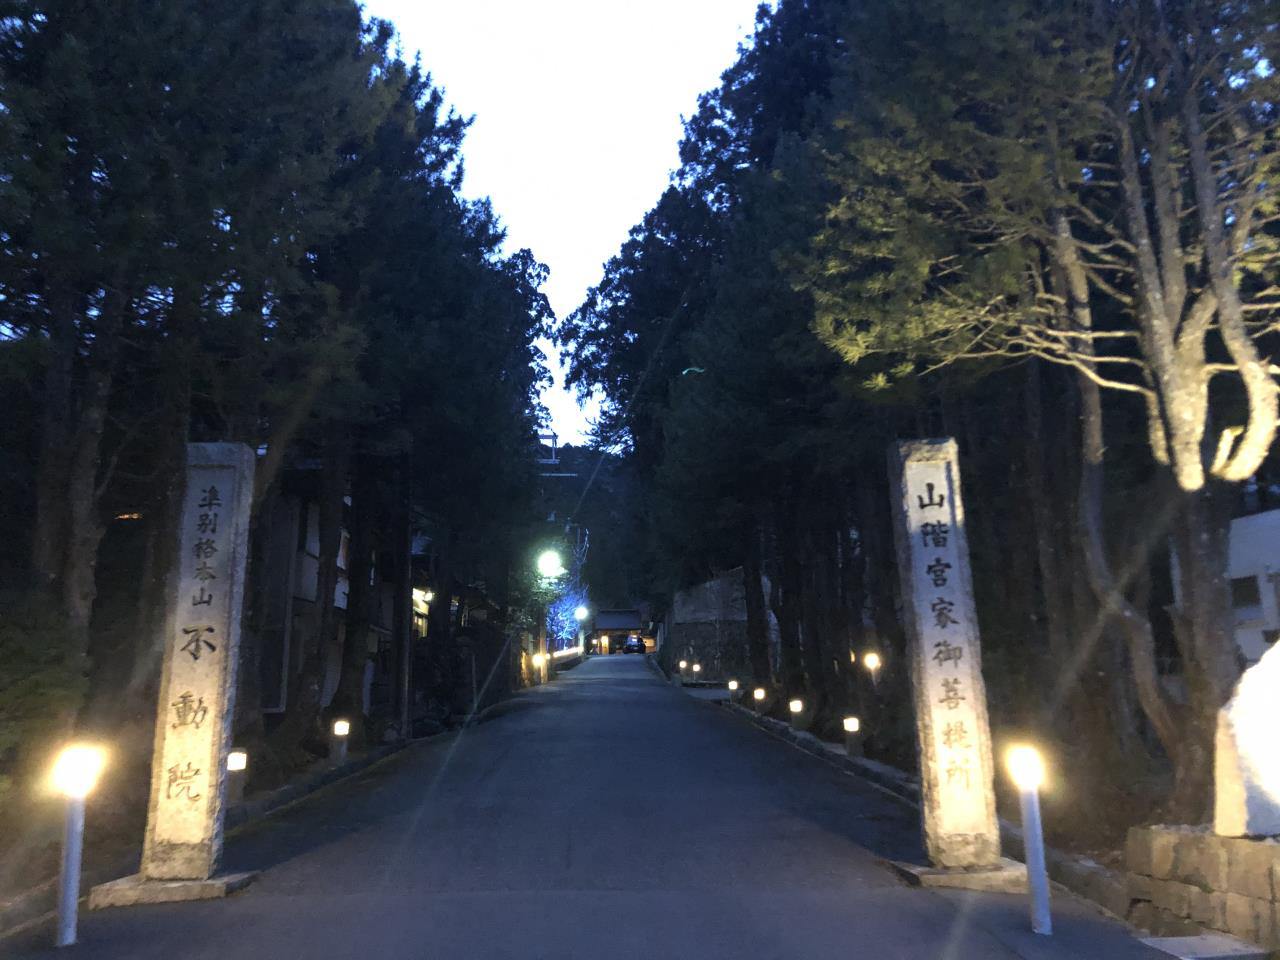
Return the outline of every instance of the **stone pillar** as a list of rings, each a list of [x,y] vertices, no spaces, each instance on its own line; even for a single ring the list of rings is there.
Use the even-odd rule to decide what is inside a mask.
[[[173,574],[157,719],[149,812],[141,872],[148,879],[206,879],[215,873],[221,853],[227,754],[230,750],[241,615],[244,598],[249,519],[255,461],[250,449],[240,444],[188,444],[187,472],[176,567]]]
[[[196,443],[187,446],[187,468],[175,568],[172,572],[153,754],[151,790],[140,875],[95,888],[89,904],[94,907],[224,895],[249,880],[246,876],[214,878],[221,854],[227,785],[226,761],[231,741],[255,460],[251,449],[240,444]]]
[[[956,445],[953,439],[902,442],[890,451],[892,486],[899,492],[895,507],[895,534],[905,625],[909,642],[921,770],[923,832],[927,853],[935,868],[995,867],[1001,863],[993,784],[993,759],[972,586]]]

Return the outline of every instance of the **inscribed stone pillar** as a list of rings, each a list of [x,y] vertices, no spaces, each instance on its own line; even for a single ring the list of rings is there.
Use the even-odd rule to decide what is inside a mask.
[[[225,443],[188,444],[186,477],[175,566],[172,574],[155,737],[150,800],[141,871],[143,880],[204,880],[214,875],[221,853],[225,798],[226,758],[231,742],[240,623],[244,597],[249,521],[255,460],[248,446]]]
[[[921,767],[923,833],[927,852],[935,868],[992,867],[1001,861],[993,785],[993,759],[958,468],[957,447],[953,439],[900,442],[890,453],[892,486],[899,492],[895,508],[895,533],[905,625],[909,644]]]

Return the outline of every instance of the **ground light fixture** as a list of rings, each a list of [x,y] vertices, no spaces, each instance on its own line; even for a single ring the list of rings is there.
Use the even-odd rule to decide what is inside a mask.
[[[60,947],[73,945],[77,940],[78,908],[83,846],[85,800],[95,787],[106,765],[106,752],[100,747],[88,744],[70,744],[56,756],[50,778],[53,789],[64,797],[66,802],[57,920],[56,945]]]
[[[345,719],[337,719],[332,723],[330,742],[330,760],[334,763],[341,763],[346,760],[350,728],[350,722]]]
[[[789,701],[789,709],[792,714],[800,714],[803,710],[804,705],[802,700],[798,698]]]
[[[1039,791],[1045,776],[1044,762],[1038,750],[1030,745],[1020,744],[1011,747],[1006,754],[1006,768],[1019,791],[1030,900],[1030,913],[1033,932],[1047,936],[1052,934],[1048,879],[1046,869],[1039,799]]]
[[[863,658],[863,664],[874,676],[880,668],[882,664],[881,657],[874,650],[865,654]]]
[[[845,716],[843,720],[843,728],[845,735],[845,741],[846,755],[851,757],[863,755],[863,750],[860,719],[856,716]]]
[[[227,756],[227,802],[232,803],[240,802],[243,798],[247,768],[248,757],[247,752],[242,749],[232,749]]]
[[[700,664],[694,663],[692,666],[692,672],[696,674],[701,672],[702,668]]]
[[[753,699],[757,702],[763,702],[766,696],[766,692],[764,688],[758,687],[753,690]]]
[[[728,680],[727,689],[732,693],[736,693],[739,688],[739,683],[736,679]]]
[[[688,660],[680,660],[678,664],[680,670],[683,671],[688,667]]]

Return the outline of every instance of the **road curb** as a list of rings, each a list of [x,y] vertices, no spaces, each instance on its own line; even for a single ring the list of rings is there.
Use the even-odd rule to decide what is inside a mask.
[[[228,809],[224,828],[228,834],[268,816],[316,793],[326,787],[346,779],[369,768],[415,744],[438,738],[445,734],[436,734],[430,737],[380,747],[338,765],[312,771],[298,781],[251,800],[232,805]],[[17,895],[0,906],[0,942],[52,920],[55,914],[58,880],[55,876]],[[82,878],[82,903],[87,897],[87,891],[96,886],[137,872],[139,851],[118,859],[106,867],[85,868]]]
[[[760,729],[834,765],[876,787],[915,809],[920,809],[920,791],[918,779],[896,768],[866,758],[848,757],[841,746],[828,743],[809,733],[793,730],[789,724],[757,713],[736,703],[721,701],[722,705]],[[1115,919],[1125,922],[1130,906],[1127,878],[1089,858],[1046,847],[1046,863],[1051,879],[1066,890],[1090,902]],[[1009,856],[1020,860],[1025,857],[1021,827],[1001,818],[999,822],[1002,845]]]

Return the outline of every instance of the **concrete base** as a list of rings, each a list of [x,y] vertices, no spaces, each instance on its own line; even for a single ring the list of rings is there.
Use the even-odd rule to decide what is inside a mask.
[[[987,868],[963,869],[949,869],[930,867],[898,861],[888,861],[890,867],[911,886],[954,888],[990,892],[1013,893],[1027,893],[1027,870],[1024,864],[1003,857],[997,865]]]
[[[1269,951],[1224,934],[1207,934],[1193,937],[1145,938],[1140,942],[1183,960],[1216,960],[1230,958],[1234,960],[1265,960],[1272,955]]]
[[[205,880],[150,880],[136,874],[93,887],[89,896],[90,909],[223,898],[247,886],[257,875],[256,871],[243,873],[218,875]]]

